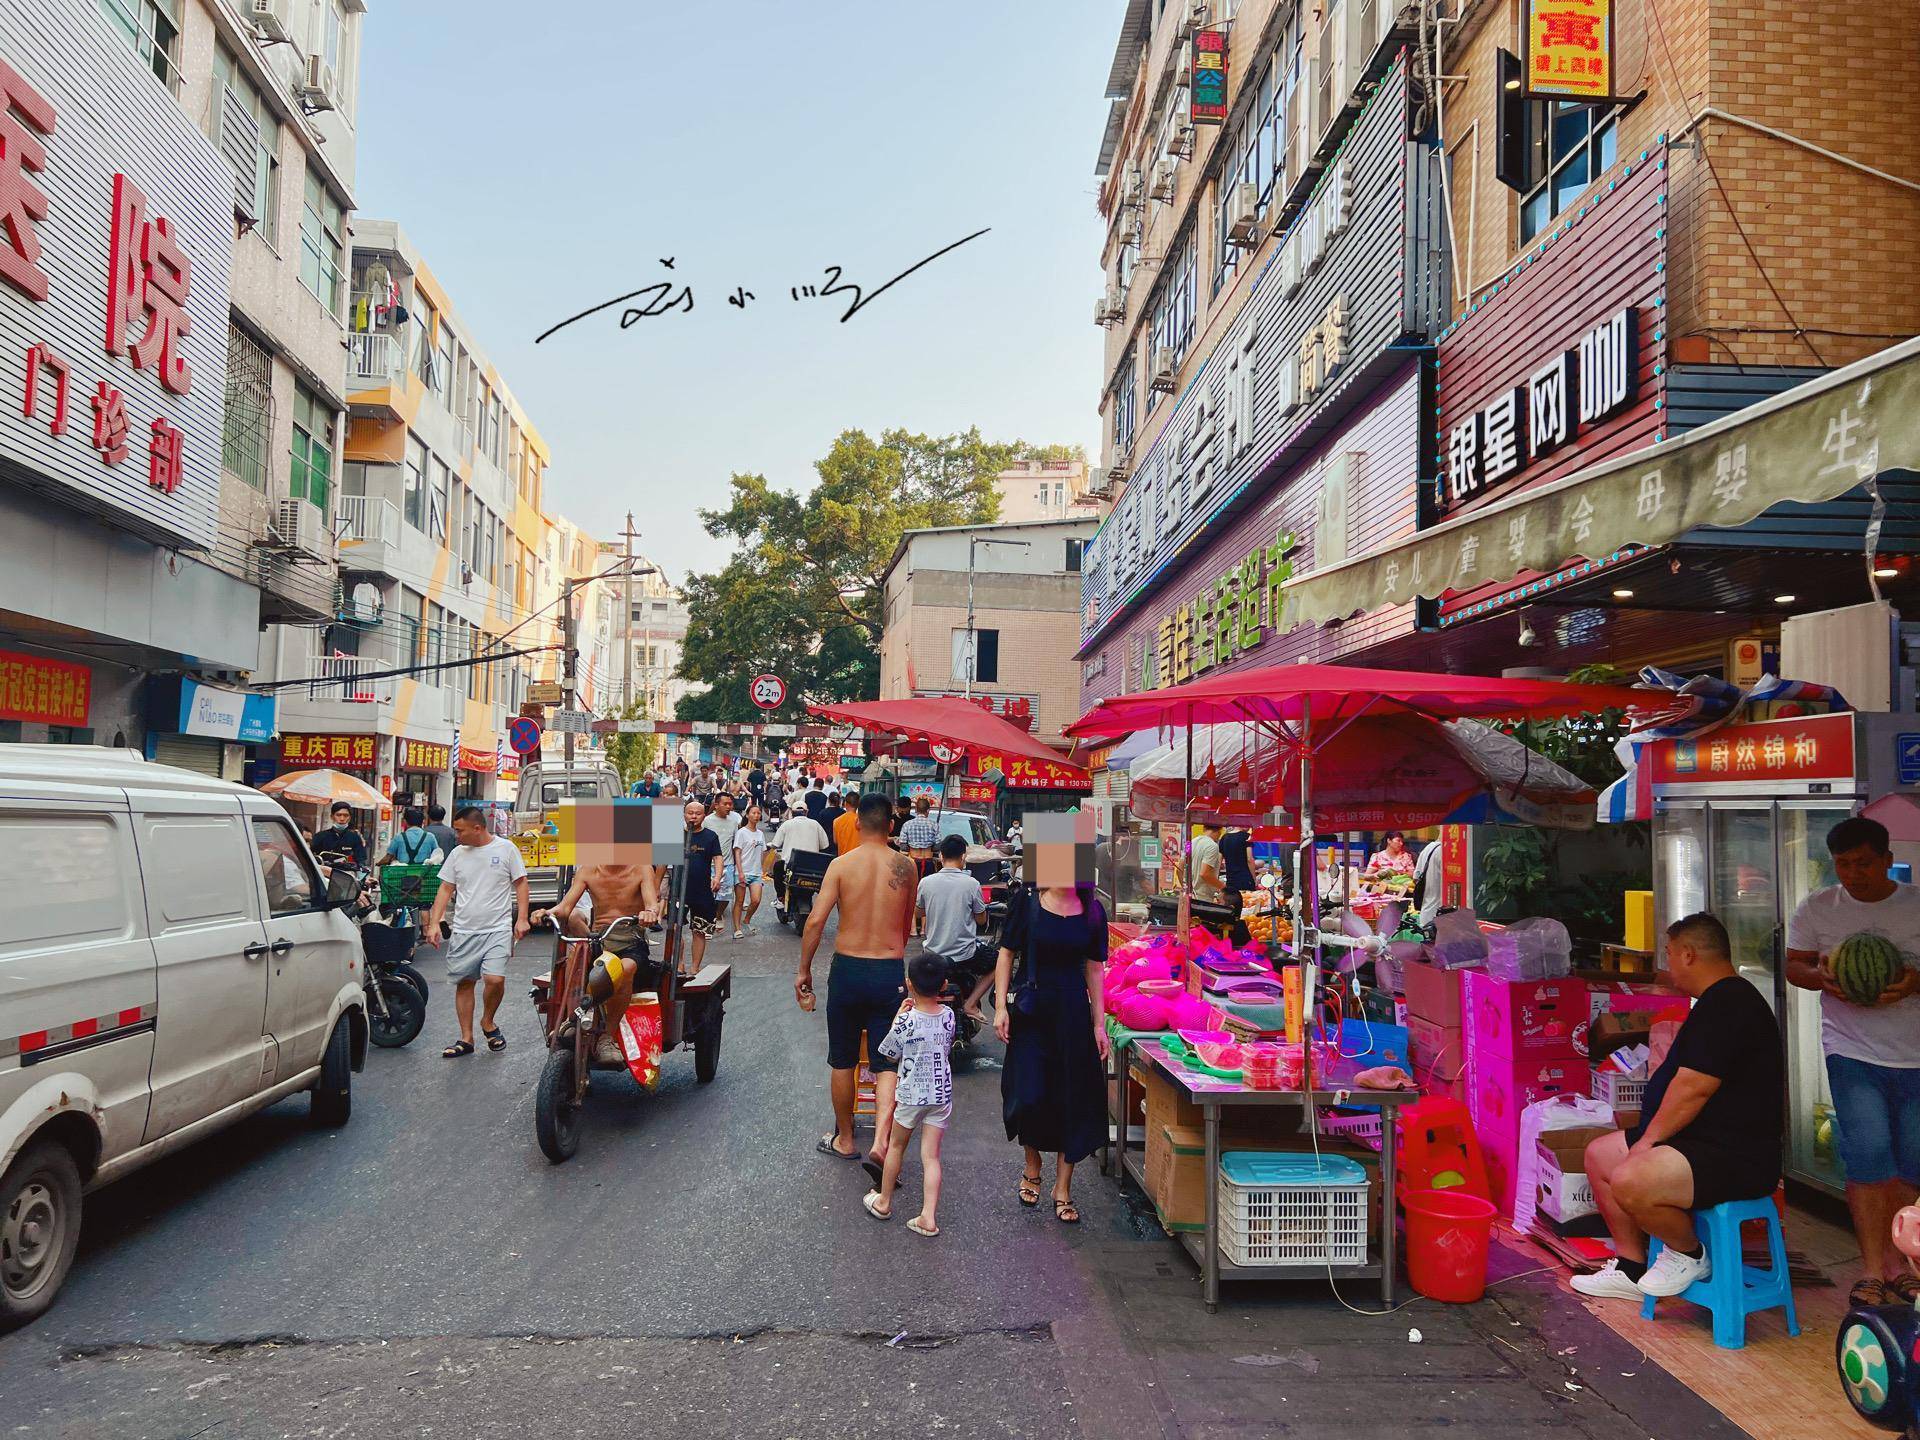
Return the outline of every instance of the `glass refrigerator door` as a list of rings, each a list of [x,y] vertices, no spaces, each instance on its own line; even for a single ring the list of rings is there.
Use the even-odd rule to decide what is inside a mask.
[[[1657,909],[1654,942],[1659,964],[1664,968],[1666,927],[1678,919],[1707,907],[1707,837],[1705,804],[1698,801],[1663,801],[1658,804],[1653,824],[1653,887]]]
[[[1833,1111],[1820,1040],[1820,994],[1784,985],[1784,1016],[1788,1086],[1788,1173],[1839,1193],[1845,1181],[1834,1145]],[[1823,840],[1829,828],[1852,813],[1850,806],[1785,802],[1780,809],[1780,842],[1783,922],[1812,891],[1834,883],[1836,878]]]
[[[1754,984],[1778,1011],[1777,980],[1781,915],[1775,844],[1775,817],[1772,803],[1743,804],[1716,801],[1709,809],[1710,876],[1708,906],[1728,928],[1736,971]]]

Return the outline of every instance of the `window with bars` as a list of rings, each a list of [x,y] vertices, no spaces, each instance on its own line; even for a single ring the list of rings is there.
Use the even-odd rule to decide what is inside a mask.
[[[1148,339],[1150,364],[1157,364],[1162,349],[1168,353],[1175,367],[1182,362],[1194,335],[1197,305],[1196,262],[1193,232],[1190,228],[1173,246],[1164,273],[1164,278],[1152,304]],[[1150,391],[1148,405],[1149,413],[1158,401],[1160,391]]]
[[[1520,241],[1531,240],[1567,209],[1612,166],[1616,157],[1619,107],[1607,109],[1573,102],[1537,102],[1528,106],[1527,162],[1528,188],[1522,192]]]
[[[1122,461],[1132,447],[1136,426],[1136,375],[1132,346],[1117,373],[1114,384],[1112,410],[1113,420],[1113,459],[1115,463]]]
[[[222,468],[262,493],[267,489],[267,459],[273,420],[272,369],[269,353],[244,330],[230,321],[229,344],[222,424]]]
[[[177,92],[180,80],[179,60],[182,28],[181,0],[97,0],[100,13],[154,75],[171,91]]]
[[[328,190],[316,170],[310,167],[306,172],[301,231],[301,282],[333,315],[340,315],[345,265],[343,208]]]
[[[1242,183],[1255,184],[1262,211],[1285,193],[1289,138],[1287,121],[1295,92],[1301,83],[1304,63],[1304,30],[1300,14],[1296,11],[1279,46],[1263,71],[1253,103],[1226,147],[1228,160],[1221,173],[1216,196],[1216,265],[1211,288],[1216,294],[1237,269],[1242,252],[1225,241],[1235,189]]]
[[[319,398],[296,380],[289,490],[290,496],[313,503],[324,516],[328,515],[332,470],[332,434],[335,413]]]

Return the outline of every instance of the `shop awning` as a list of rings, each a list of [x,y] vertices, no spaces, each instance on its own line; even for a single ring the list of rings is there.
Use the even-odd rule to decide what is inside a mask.
[[[1427,530],[1390,547],[1294,579],[1286,585],[1286,628],[1347,618],[1354,614],[1505,580],[1525,572],[1553,572],[1576,558],[1605,558],[1631,545],[1664,546],[1701,527],[1741,527],[1781,502],[1826,503],[1891,471],[1920,471],[1920,337],[1647,449],[1619,457]]]
[[[965,699],[946,697],[920,697],[844,704],[811,704],[808,711],[829,721],[947,746],[969,754],[1034,760],[1065,767],[1067,762],[1061,752],[981,706]],[[1076,783],[1087,783],[1085,770],[1077,770]]]

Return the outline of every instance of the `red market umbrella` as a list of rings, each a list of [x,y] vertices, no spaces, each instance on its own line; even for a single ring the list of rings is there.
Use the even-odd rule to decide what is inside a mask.
[[[1070,783],[1091,785],[1084,768],[1070,766],[1060,752],[979,705],[961,698],[927,697],[842,704],[809,704],[810,713],[830,721],[945,746],[962,753],[1029,759],[1072,770],[1076,778]]]

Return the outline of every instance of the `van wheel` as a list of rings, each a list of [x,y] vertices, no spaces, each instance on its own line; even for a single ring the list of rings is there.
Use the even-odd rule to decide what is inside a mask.
[[[351,1112],[351,1043],[348,1018],[342,1014],[331,1033],[323,1056],[320,1075],[311,1092],[310,1118],[316,1126],[336,1127],[348,1122]]]
[[[69,1271],[76,1248],[82,1217],[81,1181],[72,1153],[57,1141],[45,1139],[29,1145],[0,1180],[0,1332],[17,1327],[43,1314],[51,1305]]]

